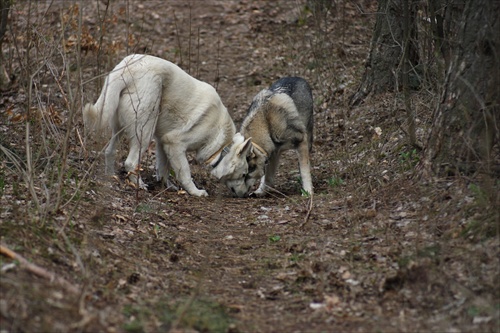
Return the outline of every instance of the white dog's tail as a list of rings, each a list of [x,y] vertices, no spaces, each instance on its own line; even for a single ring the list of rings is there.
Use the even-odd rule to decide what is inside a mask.
[[[87,131],[98,130],[105,128],[115,116],[117,111],[120,99],[121,91],[126,87],[126,83],[122,80],[114,78],[114,80],[108,77],[105,82],[100,95],[98,99],[94,105],[87,103],[83,109],[83,115],[84,125]]]
[[[87,103],[83,109],[83,117],[85,129],[89,132],[96,129],[98,120],[99,120],[98,112],[95,106],[90,103]]]

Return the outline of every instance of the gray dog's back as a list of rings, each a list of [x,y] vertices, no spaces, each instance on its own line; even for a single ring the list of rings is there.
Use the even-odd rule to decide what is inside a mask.
[[[304,124],[306,124],[309,137],[309,144],[312,145],[313,139],[313,100],[311,87],[309,85],[305,80],[299,77],[285,77],[272,84],[269,90],[275,93],[285,93],[291,97],[295,104]]]

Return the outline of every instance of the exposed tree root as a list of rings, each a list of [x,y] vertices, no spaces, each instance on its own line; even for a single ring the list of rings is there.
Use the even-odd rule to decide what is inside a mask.
[[[0,245],[0,254],[17,261],[21,264],[19,265],[24,268],[30,272],[40,277],[45,278],[58,284],[68,291],[74,294],[79,294],[80,292],[79,288],[63,278],[56,275],[39,266],[29,262],[29,261],[20,255],[10,249],[4,245]]]

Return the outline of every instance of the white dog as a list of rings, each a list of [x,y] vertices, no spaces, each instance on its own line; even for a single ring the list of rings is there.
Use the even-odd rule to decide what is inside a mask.
[[[170,187],[168,177],[171,168],[183,188],[190,194],[196,196],[207,196],[207,192],[196,187],[192,180],[186,152],[195,151],[197,160],[212,167],[211,174],[225,182],[247,176],[248,168],[246,157],[251,147],[251,138],[245,140],[243,136],[235,132],[235,125],[216,91],[211,85],[193,78],[173,63],[160,58],[147,55],[130,55],[121,61],[108,76],[98,100],[94,105],[88,104],[83,109],[85,128],[102,128],[109,124],[113,134],[105,151],[106,174],[114,174],[114,169],[116,142],[121,132],[126,135],[130,146],[125,168],[131,181],[137,183],[141,189],[147,188],[138,175],[140,159],[153,138],[156,140],[156,156],[157,178]]]

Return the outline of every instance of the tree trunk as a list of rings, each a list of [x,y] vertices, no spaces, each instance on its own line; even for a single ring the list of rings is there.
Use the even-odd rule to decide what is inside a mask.
[[[426,172],[438,173],[444,170],[450,173],[462,172],[469,173],[478,171],[492,175],[496,173],[498,178],[498,149],[500,117],[500,2],[487,0],[468,0],[466,4],[460,24],[460,29],[457,43],[453,43],[452,55],[446,76],[440,102],[434,113],[431,131],[424,155],[423,165]]]
[[[8,75],[5,69],[2,49],[4,36],[6,32],[7,28],[8,14],[10,7],[11,0],[0,0],[0,91],[4,90],[10,85],[10,80]]]
[[[402,82],[402,73],[403,55],[405,46],[404,37],[404,28],[405,20],[402,1],[394,0],[379,0],[378,14],[372,38],[369,56],[365,64],[365,72],[358,90],[350,97],[350,106],[358,105],[372,92],[375,94],[386,91],[392,91],[398,89]],[[410,22],[406,22],[410,28],[409,42],[407,45],[408,59],[410,63],[410,67],[415,68],[419,62],[417,32],[416,25],[416,4],[415,0],[404,0],[409,2],[409,14],[407,18]],[[410,75],[409,82],[412,87],[419,86],[417,75]]]

